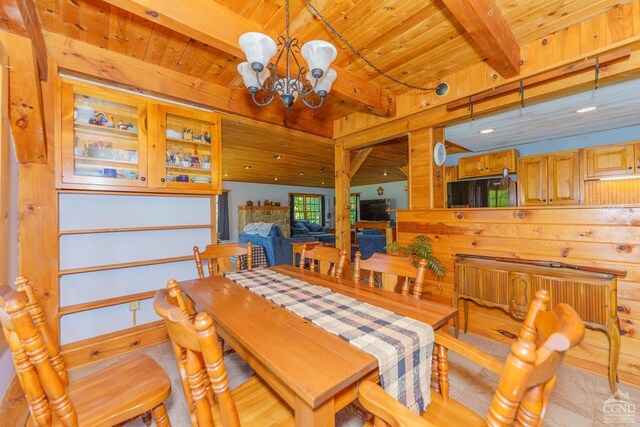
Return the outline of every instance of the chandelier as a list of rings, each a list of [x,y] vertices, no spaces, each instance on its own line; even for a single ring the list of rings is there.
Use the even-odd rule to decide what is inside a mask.
[[[255,32],[250,32],[242,34],[239,39],[239,45],[248,60],[238,65],[237,69],[250,93],[255,104],[262,106],[269,105],[274,99],[277,93],[287,109],[288,115],[291,107],[299,96],[308,108],[317,108],[321,106],[337,76],[337,72],[328,66],[336,59],[337,53],[336,49],[331,43],[321,40],[313,40],[306,43],[300,48],[298,39],[290,36],[289,0],[286,0],[286,29],[285,36],[278,36],[278,43],[266,35]],[[285,61],[285,74],[281,76],[278,72],[278,66],[281,60]],[[302,55],[308,65],[310,71],[299,63],[297,53]],[[270,63],[277,52],[277,56],[274,63]],[[317,97],[311,96],[314,91]]]

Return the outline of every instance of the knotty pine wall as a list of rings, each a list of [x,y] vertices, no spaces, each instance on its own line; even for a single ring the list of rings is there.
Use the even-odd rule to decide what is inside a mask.
[[[618,280],[618,302],[622,336],[621,356],[618,373],[621,380],[640,385],[640,254],[640,207],[531,207],[523,208],[404,210],[397,212],[397,236],[400,243],[406,243],[415,236],[423,234],[433,239],[433,253],[446,264],[448,272],[442,283],[432,280],[427,289],[434,293],[429,298],[450,304],[454,279],[454,255],[458,253],[552,261],[626,270],[626,278]],[[604,333],[588,329],[583,343],[570,352],[566,360],[571,364],[606,375],[608,359],[608,339]],[[469,331],[505,342],[512,342],[497,331],[502,329],[516,334],[522,325],[497,309],[483,308],[470,302]]]

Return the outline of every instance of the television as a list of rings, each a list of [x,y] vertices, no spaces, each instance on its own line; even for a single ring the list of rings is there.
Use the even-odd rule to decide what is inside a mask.
[[[390,199],[375,199],[373,200],[360,200],[360,220],[365,221],[390,221]]]

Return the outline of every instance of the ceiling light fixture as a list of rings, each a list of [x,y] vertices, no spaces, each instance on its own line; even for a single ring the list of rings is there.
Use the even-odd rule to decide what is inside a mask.
[[[584,113],[593,111],[597,109],[597,107],[593,106],[589,107],[582,108],[576,111],[576,113]]]
[[[331,43],[321,40],[313,40],[306,43],[300,48],[298,38],[290,38],[290,27],[289,0],[286,0],[285,6],[286,10],[285,36],[278,36],[277,43],[267,35],[255,32],[243,33],[239,39],[239,45],[248,60],[238,65],[237,69],[250,93],[255,104],[262,106],[269,105],[278,93],[289,114],[291,107],[299,95],[306,107],[317,108],[321,106],[337,76],[336,71],[328,67],[336,59],[337,50]],[[281,59],[285,60],[286,70],[284,75],[278,75],[278,65]],[[300,64],[295,52],[299,52],[308,64],[310,71]],[[269,71],[270,60],[278,53],[274,63]],[[315,92],[319,101],[315,100],[310,97],[311,92]],[[260,92],[264,95],[259,99],[255,96]],[[279,45],[281,49],[278,54]]]
[[[225,176],[229,176],[229,175],[226,171],[223,175]]]
[[[387,171],[383,172],[383,176],[387,176],[389,174],[386,172]]]
[[[273,157],[274,159],[279,160],[283,158],[283,156],[281,155],[274,155]]]
[[[275,176],[274,181],[278,181],[279,179],[280,178],[276,177]]]
[[[484,129],[479,132],[481,134],[487,134],[491,133],[495,131],[495,129],[490,128],[488,129]]]
[[[245,169],[251,169],[251,166],[250,165],[246,165],[242,167]]]
[[[304,175],[304,172],[299,172],[299,175],[302,175],[300,176]]]

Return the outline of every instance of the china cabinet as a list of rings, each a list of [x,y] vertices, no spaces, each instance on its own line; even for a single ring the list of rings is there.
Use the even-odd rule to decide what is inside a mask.
[[[61,88],[61,124],[60,141],[56,146],[58,157],[57,166],[57,188],[70,189],[203,194],[218,194],[221,190],[221,175],[220,120],[216,113],[176,106],[110,89],[74,82],[64,81]]]

